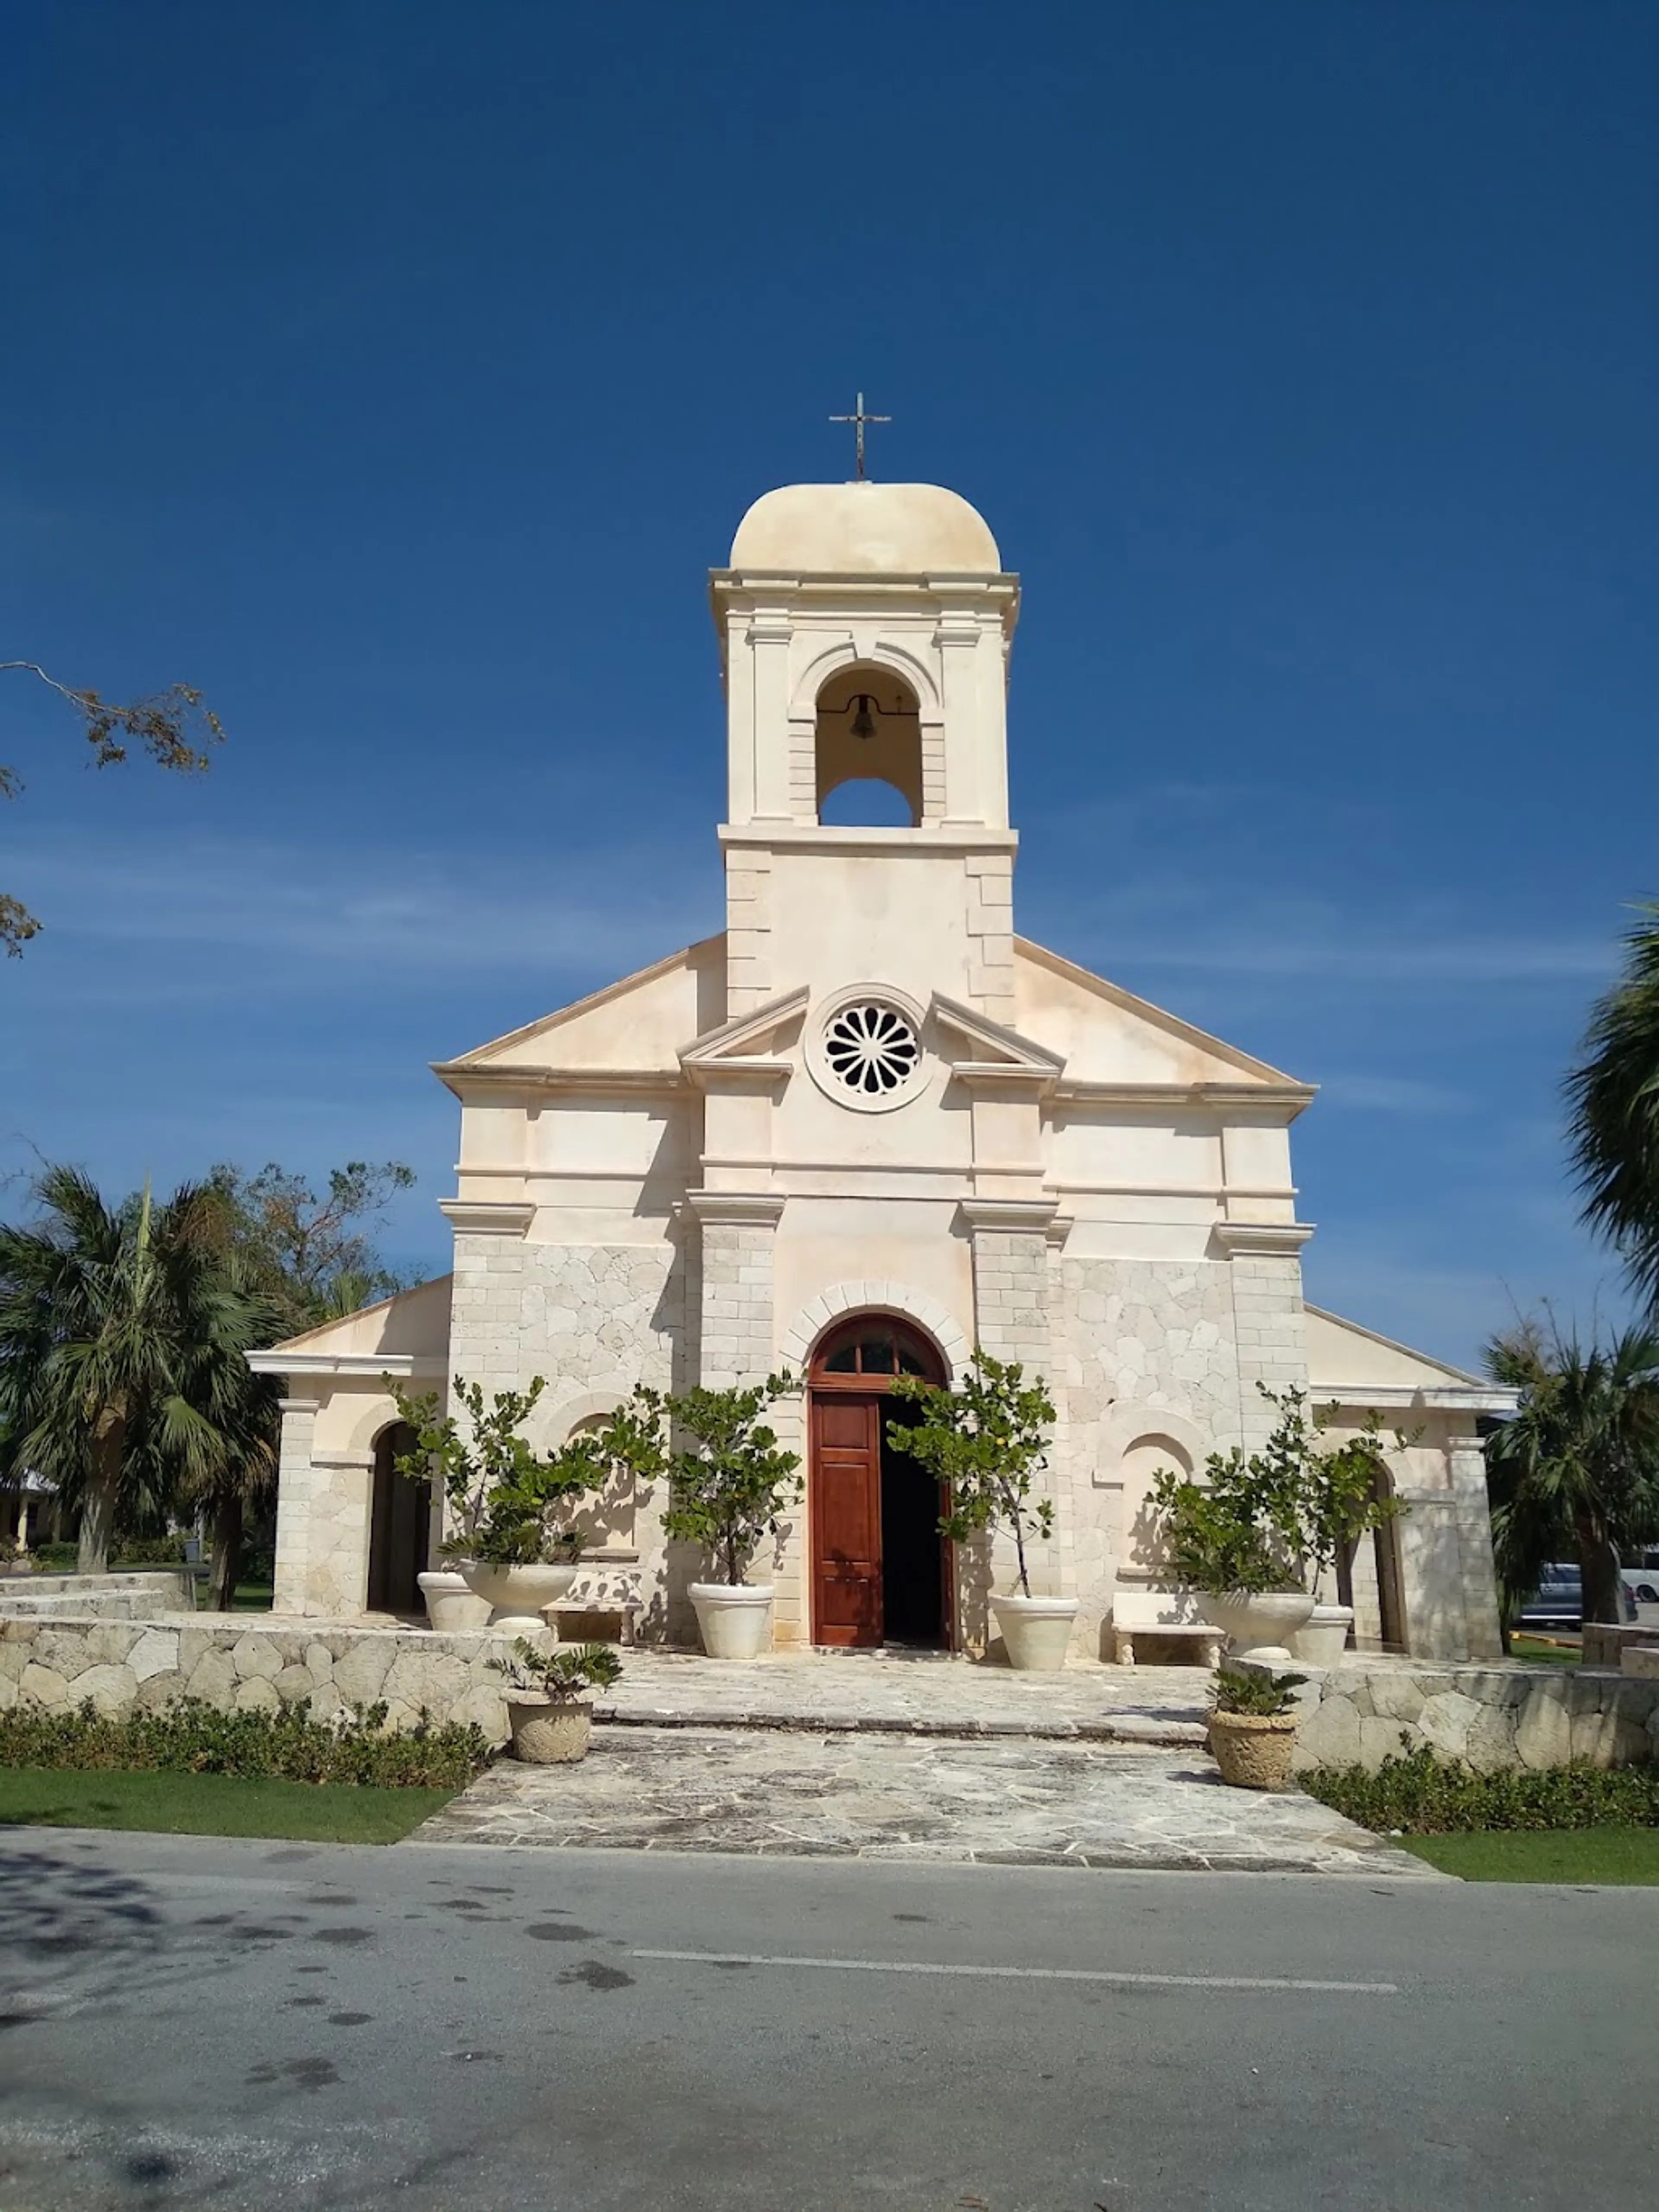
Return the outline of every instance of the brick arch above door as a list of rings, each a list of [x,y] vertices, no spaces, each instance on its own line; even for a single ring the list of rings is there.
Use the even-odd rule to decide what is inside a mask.
[[[933,1340],[946,1363],[947,1380],[961,1372],[971,1358],[972,1343],[955,1316],[939,1301],[905,1284],[884,1279],[862,1279],[839,1283],[821,1292],[799,1312],[782,1340],[781,1355],[786,1366],[804,1372],[817,1342],[833,1322],[860,1311],[885,1312],[918,1325]]]

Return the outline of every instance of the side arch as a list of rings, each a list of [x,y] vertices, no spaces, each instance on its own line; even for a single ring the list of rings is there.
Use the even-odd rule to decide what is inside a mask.
[[[920,1328],[934,1341],[945,1363],[947,1382],[962,1370],[972,1357],[972,1343],[953,1313],[939,1301],[907,1284],[881,1279],[846,1281],[828,1287],[799,1311],[784,1336],[781,1348],[783,1362],[793,1371],[805,1372],[815,1345],[828,1328],[848,1315],[860,1311],[886,1311]]]

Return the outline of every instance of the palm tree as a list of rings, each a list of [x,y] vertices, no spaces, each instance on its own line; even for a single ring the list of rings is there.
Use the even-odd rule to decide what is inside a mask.
[[[159,1206],[146,1189],[112,1208],[81,1170],[57,1165],[44,1170],[33,1188],[40,1218],[33,1225],[0,1228],[0,1410],[10,1464],[45,1474],[79,1510],[79,1569],[103,1571],[123,1491],[143,1490],[157,1501],[209,1494],[233,1479],[276,1432],[275,1395],[247,1370],[244,1352],[272,1335],[270,1306],[241,1279],[228,1249],[224,1208],[214,1192],[185,1185]]]
[[[1620,1619],[1619,1561],[1625,1548],[1651,1541],[1659,1525],[1659,1331],[1629,1328],[1606,1347],[1584,1347],[1557,1329],[1529,1322],[1488,1346],[1486,1363],[1494,1380],[1521,1393],[1518,1410],[1487,1441],[1495,1557],[1506,1617],[1537,1585],[1542,1566],[1551,1559],[1576,1556],[1580,1563],[1583,1620],[1616,1622]]]
[[[1594,1007],[1581,1060],[1566,1079],[1572,1144],[1586,1219],[1622,1250],[1635,1282],[1659,1316],[1659,902],[1640,906],[1642,919],[1627,937],[1625,974]]]

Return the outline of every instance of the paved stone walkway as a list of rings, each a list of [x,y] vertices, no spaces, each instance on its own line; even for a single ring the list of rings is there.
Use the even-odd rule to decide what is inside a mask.
[[[713,1729],[599,1726],[590,1756],[576,1767],[533,1767],[503,1759],[399,1847],[427,1844],[615,1848],[1046,1865],[1369,1875],[1440,1880],[1430,1869],[1298,1793],[1268,1795],[1226,1789],[1206,1758],[1130,1751],[1097,1741],[1014,1739],[978,1741],[868,1732],[816,1734],[769,1729]]]
[[[1097,1739],[1147,1745],[1200,1745],[1211,1676],[1197,1667],[1126,1668],[1080,1663],[1053,1674],[1031,1674],[955,1657],[884,1652],[787,1654],[745,1662],[718,1662],[685,1651],[643,1649],[626,1652],[621,1683],[594,1705],[599,1720],[655,1727],[802,1729],[819,1733],[856,1729],[960,1737],[1011,1736],[1060,1740]]]

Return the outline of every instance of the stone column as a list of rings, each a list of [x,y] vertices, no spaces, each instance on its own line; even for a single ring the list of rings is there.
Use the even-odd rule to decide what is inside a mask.
[[[1448,1467],[1456,1530],[1458,1557],[1465,1623],[1466,1656],[1471,1659],[1497,1658],[1502,1655],[1498,1600],[1493,1558],[1486,1455],[1477,1436],[1453,1437],[1448,1449]]]
[[[313,1484],[312,1451],[319,1401],[313,1398],[285,1397],[279,1401],[281,1413],[278,1504],[275,1549],[273,1612],[301,1613],[307,1612],[307,1578]]]
[[[1258,1382],[1279,1394],[1291,1386],[1306,1389],[1308,1378],[1299,1250],[1312,1232],[1311,1226],[1292,1223],[1224,1223],[1217,1225],[1213,1236],[1230,1262],[1239,1389],[1239,1432],[1246,1452],[1261,1448],[1276,1423],[1277,1414],[1257,1387]]]

